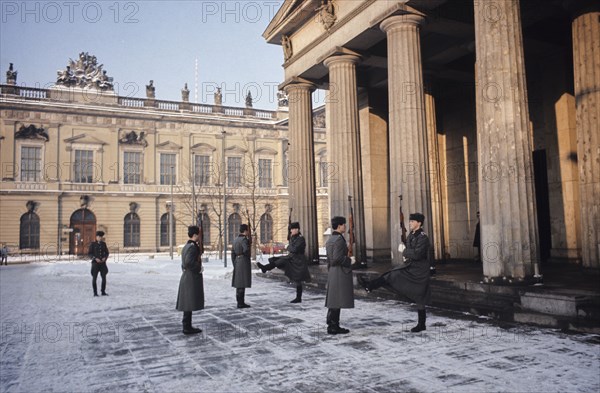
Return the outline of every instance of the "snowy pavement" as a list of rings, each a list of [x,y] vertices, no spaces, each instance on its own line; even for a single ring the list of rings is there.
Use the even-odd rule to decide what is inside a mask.
[[[235,291],[231,286],[231,268],[225,269],[220,261],[207,262],[204,276],[206,309],[193,314],[193,324],[205,330],[198,336],[184,336],[181,332],[181,313],[174,310],[180,273],[180,262],[161,255],[153,259],[136,255],[109,259],[108,297],[92,297],[90,267],[87,261],[53,261],[0,267],[0,392],[96,392],[351,392],[422,392],[441,391],[464,392],[600,392],[600,337],[592,335],[569,335],[551,330],[524,326],[500,327],[490,320],[439,310],[429,310],[426,333],[414,334],[405,331],[416,323],[416,310],[406,303],[357,298],[355,309],[341,311],[341,322],[352,331],[346,336],[328,336],[325,330],[324,292],[306,289],[302,304],[290,304],[296,288],[277,281],[254,277],[252,288],[247,290],[246,300],[253,308],[240,310],[235,307]]]

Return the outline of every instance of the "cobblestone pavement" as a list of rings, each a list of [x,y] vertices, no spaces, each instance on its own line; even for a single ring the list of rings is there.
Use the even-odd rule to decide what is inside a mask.
[[[236,308],[228,270],[208,265],[205,274],[206,310],[194,312],[194,325],[203,329],[203,334],[185,337],[181,332],[181,314],[173,310],[180,273],[178,262],[159,260],[109,264],[108,297],[92,298],[88,263],[48,263],[3,267],[0,271],[0,384],[2,392],[64,391],[207,392],[303,392],[342,391],[365,392],[438,391],[476,392],[502,391],[509,392],[598,392],[600,388],[600,337],[592,335],[569,335],[550,330],[515,325],[501,326],[489,320],[440,310],[429,310],[426,333],[413,334],[406,331],[415,324],[416,310],[406,303],[358,298],[355,309],[342,310],[342,325],[352,330],[348,336],[325,335],[324,293],[306,289],[302,304],[290,304],[296,289],[286,284],[255,277],[245,299],[253,308],[242,310]]]

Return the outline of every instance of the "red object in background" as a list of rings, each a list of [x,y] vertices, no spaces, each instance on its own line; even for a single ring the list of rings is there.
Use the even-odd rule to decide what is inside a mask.
[[[261,250],[262,254],[279,254],[285,252],[286,248],[286,244],[279,242],[271,242],[273,243],[268,243],[261,246],[260,250]]]

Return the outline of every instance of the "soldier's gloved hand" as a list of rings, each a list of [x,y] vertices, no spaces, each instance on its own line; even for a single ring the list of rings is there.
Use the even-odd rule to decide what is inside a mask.
[[[356,257],[355,256],[351,256],[350,258],[351,260],[351,264],[355,264],[356,260]]]
[[[407,257],[403,257],[403,262],[407,262],[408,260],[408,258]]]
[[[203,273],[204,271],[204,266],[201,266],[200,273]]]
[[[400,252],[404,252],[405,248],[406,248],[405,244],[401,242],[398,247],[398,251]]]

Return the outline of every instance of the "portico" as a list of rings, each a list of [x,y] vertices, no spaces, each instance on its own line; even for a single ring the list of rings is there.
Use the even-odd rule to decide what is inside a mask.
[[[522,281],[538,276],[541,262],[578,262],[589,268],[599,268],[600,218],[597,203],[600,186],[598,110],[600,83],[598,8],[593,2],[504,1],[500,2],[415,1],[295,1],[285,1],[263,35],[270,44],[284,43],[285,87],[302,82],[307,92],[326,88],[330,215],[347,215],[353,206],[356,240],[354,253],[358,260],[399,263],[401,256],[396,250],[400,239],[400,195],[404,214],[420,211],[426,216],[425,229],[433,240],[432,255],[436,260],[471,259],[477,254],[473,246],[475,227],[481,227],[482,276],[488,280]],[[310,203],[314,178],[308,171],[297,191],[290,190],[290,206],[303,199],[304,234],[323,232],[310,217],[316,206]],[[312,132],[309,124],[292,127],[293,116],[308,118],[312,106],[290,101],[290,140]],[[303,144],[291,160],[309,169],[315,153]]]

